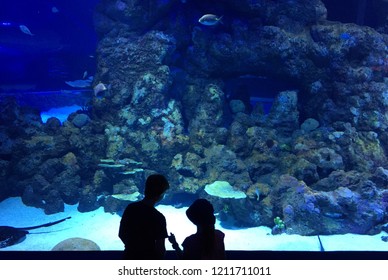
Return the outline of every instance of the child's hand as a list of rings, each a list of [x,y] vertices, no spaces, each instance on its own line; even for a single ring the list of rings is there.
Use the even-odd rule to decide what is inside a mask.
[[[172,233],[170,233],[170,235],[168,237],[169,242],[171,243],[173,248],[176,252],[179,258],[182,258],[182,251],[177,242],[175,238],[175,235]]]
[[[170,243],[174,245],[175,244],[177,243],[175,237],[176,236],[172,233],[171,232],[169,237],[168,235],[168,239]]]

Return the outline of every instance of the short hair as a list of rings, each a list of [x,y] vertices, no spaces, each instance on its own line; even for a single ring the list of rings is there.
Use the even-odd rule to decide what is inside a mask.
[[[198,199],[193,202],[193,204],[187,209],[186,214],[187,216],[192,223],[196,225],[214,225],[215,223],[214,209],[212,205],[208,200],[204,199]]]
[[[160,174],[153,174],[149,176],[148,175],[147,181],[146,179],[144,194],[146,198],[153,198],[158,197],[164,193],[169,187],[169,185],[168,181],[165,176],[164,176]]]

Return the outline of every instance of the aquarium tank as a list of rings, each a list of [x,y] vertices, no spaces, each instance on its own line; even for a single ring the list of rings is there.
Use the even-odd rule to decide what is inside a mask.
[[[226,250],[269,250],[334,251],[339,250],[388,251],[388,30],[388,1],[382,0],[136,0],[22,1],[2,1],[0,18],[0,251],[99,250],[123,250],[123,245],[117,235],[122,212],[128,204],[142,199],[145,180],[150,174],[161,173],[168,178],[171,187],[156,208],[166,216],[168,231],[174,233],[179,243],[196,229],[185,216],[185,210],[196,198],[206,198],[213,204],[216,216],[216,227],[224,232]]]

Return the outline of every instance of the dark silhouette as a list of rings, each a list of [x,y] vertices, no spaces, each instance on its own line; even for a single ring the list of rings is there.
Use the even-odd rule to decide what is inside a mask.
[[[225,259],[224,233],[215,229],[215,222],[214,209],[211,203],[205,199],[198,199],[187,209],[186,214],[190,221],[197,226],[197,232],[194,234],[187,237],[182,244],[183,248],[183,253],[176,241],[174,234],[171,234],[168,238],[176,252],[179,258],[186,259]]]
[[[119,236],[125,246],[123,259],[164,259],[165,250],[165,238],[167,238],[166,220],[163,214],[154,208],[155,204],[163,198],[165,191],[169,188],[169,184],[167,180],[163,175],[157,174],[153,174],[148,177],[146,181],[144,194],[145,196],[143,200],[129,204],[124,212],[120,223]]]

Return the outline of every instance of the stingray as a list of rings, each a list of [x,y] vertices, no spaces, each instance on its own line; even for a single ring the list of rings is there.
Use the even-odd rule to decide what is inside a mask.
[[[45,227],[48,227],[62,222],[66,220],[71,218],[72,217],[68,217],[63,219],[48,223],[35,226],[17,228],[9,226],[0,226],[0,248],[4,248],[13,245],[20,243],[26,238],[26,235],[30,233],[29,230]]]

